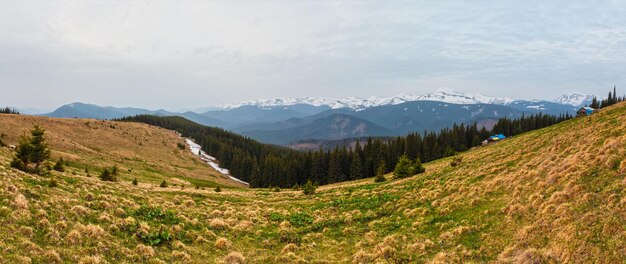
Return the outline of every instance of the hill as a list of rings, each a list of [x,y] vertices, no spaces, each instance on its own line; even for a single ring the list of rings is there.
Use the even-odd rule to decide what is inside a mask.
[[[42,115],[47,117],[68,118],[85,118],[106,120],[122,118],[124,117],[145,114],[160,116],[172,116],[174,115],[184,117],[200,124],[225,127],[230,125],[229,123],[224,121],[189,111],[182,113],[175,113],[164,110],[149,110],[145,109],[128,107],[122,108],[106,106],[98,106],[98,105],[75,102],[70,104],[64,105],[60,107],[52,112]]]
[[[0,218],[5,224],[0,226],[2,257],[6,262],[137,262],[242,263],[244,258],[249,263],[419,263],[502,262],[533,263],[618,263],[626,259],[626,192],[626,104],[621,103],[588,117],[574,119],[463,153],[463,162],[452,168],[449,158],[426,163],[426,173],[405,179],[376,183],[368,179],[319,187],[315,195],[307,196],[298,191],[271,192],[267,190],[233,189],[218,193],[207,190],[152,189],[146,186],[133,186],[127,183],[105,183],[80,173],[55,173],[61,180],[58,188],[46,187],[48,179],[7,169],[10,152],[7,148],[0,148]]]
[[[265,143],[281,145],[286,145],[293,142],[304,139],[311,139],[334,140],[347,138],[371,136],[392,136],[393,132],[385,128],[366,120],[343,114],[333,114],[326,117],[316,119],[310,123],[301,126],[293,127],[281,130],[259,130],[242,132],[242,134],[250,137]]]
[[[53,160],[61,157],[71,163],[72,167],[89,170],[91,174],[96,175],[100,172],[102,168],[117,165],[122,172],[121,176],[123,180],[129,181],[136,177],[140,182],[157,184],[164,180],[179,184],[207,186],[242,186],[231,181],[197,159],[189,150],[178,148],[177,143],[185,144],[184,140],[171,131],[144,124],[107,121],[88,119],[66,119],[16,115],[0,115],[0,132],[7,135],[5,141],[9,144],[16,144],[20,136],[27,133],[36,123],[44,128],[51,147]]]

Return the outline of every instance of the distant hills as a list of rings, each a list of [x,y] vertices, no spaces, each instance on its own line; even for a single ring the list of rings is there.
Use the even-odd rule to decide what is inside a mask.
[[[225,105],[218,109],[204,112],[172,112],[164,110],[150,110],[138,108],[121,108],[81,103],[77,102],[65,105],[43,116],[55,117],[76,118],[113,119],[142,114],[161,116],[180,116],[200,124],[223,128],[247,136],[265,143],[285,145],[298,141],[311,139],[322,140],[337,140],[347,138],[373,136],[379,137],[403,135],[411,132],[428,130],[433,131],[450,126],[455,123],[477,123],[488,128],[498,119],[505,117],[514,118],[526,114],[544,113],[556,115],[566,113],[572,114],[577,108],[590,102],[593,96],[577,93],[569,93],[552,100],[520,100],[465,93],[447,89],[441,89],[428,94],[419,96],[403,94],[392,97],[348,98],[336,99],[312,97],[257,100]]]

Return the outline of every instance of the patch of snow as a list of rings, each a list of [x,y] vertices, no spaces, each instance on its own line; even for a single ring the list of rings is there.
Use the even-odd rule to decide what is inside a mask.
[[[529,109],[541,110],[545,110],[547,109],[543,106],[545,105],[530,105],[525,107]]]
[[[480,108],[476,111],[471,113],[471,118],[473,118],[478,115],[482,113],[483,113],[484,109],[485,108]]]
[[[221,168],[217,162],[216,158],[209,155],[202,150],[200,145],[196,143],[192,140],[187,138],[184,139],[189,146],[190,151],[195,155],[200,156],[200,158],[216,170],[222,174],[229,177],[229,178],[233,180],[244,184],[249,185],[248,183],[238,179],[234,177],[229,174],[229,170],[224,168]]]

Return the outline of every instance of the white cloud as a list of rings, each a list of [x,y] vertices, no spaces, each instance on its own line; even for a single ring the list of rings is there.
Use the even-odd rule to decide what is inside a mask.
[[[579,90],[602,94],[614,84],[625,85],[626,77],[626,4],[619,1],[561,1],[548,2],[494,1],[385,2],[267,1],[224,2],[210,1],[0,1],[0,104],[34,107],[52,107],[71,101],[84,101],[102,104],[176,108],[183,102],[198,107],[261,97],[288,96],[356,96],[389,95],[402,92],[421,93],[441,87],[513,97],[553,97],[566,91]]]

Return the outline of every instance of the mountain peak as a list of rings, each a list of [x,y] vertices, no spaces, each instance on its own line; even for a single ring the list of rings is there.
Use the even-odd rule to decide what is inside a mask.
[[[506,105],[510,103],[515,100],[508,98],[500,98],[471,93],[466,93],[455,90],[448,88],[440,88],[435,91],[425,95],[419,97],[418,100],[425,100],[438,101],[450,103],[463,104],[493,104]]]
[[[578,92],[571,92],[564,94],[553,100],[558,103],[576,106],[581,106],[587,104],[593,99],[594,95],[580,93]]]

